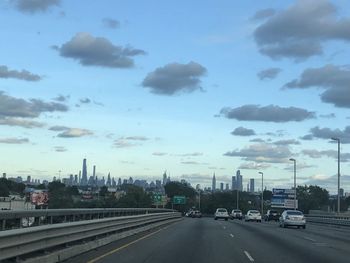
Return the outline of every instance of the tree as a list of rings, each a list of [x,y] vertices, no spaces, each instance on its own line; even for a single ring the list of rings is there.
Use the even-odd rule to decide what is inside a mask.
[[[306,186],[298,186],[297,189],[297,194],[298,204],[299,210],[303,211],[305,213],[309,213],[309,210],[318,210],[329,204],[329,194],[327,190],[315,185],[309,185],[311,186],[304,185]]]
[[[66,188],[65,184],[62,183],[58,181],[54,181],[54,182],[49,183],[48,187],[49,193],[49,208],[52,209],[69,208],[73,208],[74,206],[71,189],[67,188]]]

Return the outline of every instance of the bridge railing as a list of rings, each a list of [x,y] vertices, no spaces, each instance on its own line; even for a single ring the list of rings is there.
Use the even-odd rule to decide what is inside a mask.
[[[161,212],[154,210],[143,209],[143,212],[147,211],[152,213],[137,214],[129,216],[112,217],[72,222],[54,224],[18,229],[9,230],[0,232],[0,260],[9,259],[13,258],[17,261],[32,262],[57,262],[109,243],[127,236],[173,222],[181,219],[181,213],[173,211],[170,212],[165,210]],[[123,211],[131,212],[131,208]],[[133,210],[136,212],[141,212],[141,210]]]
[[[312,214],[308,214],[310,215],[306,215],[306,218],[307,222],[332,225],[345,226],[349,226],[350,228],[350,216],[349,214],[341,215],[330,215],[322,214],[318,215]]]
[[[3,230],[42,225],[87,220],[99,219],[109,217],[117,217],[122,216],[146,214],[166,212],[171,212],[174,210],[168,209],[146,208],[96,208],[92,209],[53,209],[31,210],[0,210],[0,231]]]

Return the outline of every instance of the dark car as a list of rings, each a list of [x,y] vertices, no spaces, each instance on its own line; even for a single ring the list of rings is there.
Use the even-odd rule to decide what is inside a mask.
[[[195,210],[197,211],[193,211],[191,214],[191,217],[194,218],[201,218],[202,217],[202,213],[198,210]]]
[[[273,210],[268,210],[265,216],[265,221],[269,221],[273,220],[277,222],[278,221],[280,216],[278,212],[279,211]]]

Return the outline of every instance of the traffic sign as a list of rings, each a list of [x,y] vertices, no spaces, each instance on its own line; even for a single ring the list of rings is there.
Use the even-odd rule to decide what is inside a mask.
[[[186,202],[186,197],[184,196],[174,196],[173,199],[173,204],[185,204]]]

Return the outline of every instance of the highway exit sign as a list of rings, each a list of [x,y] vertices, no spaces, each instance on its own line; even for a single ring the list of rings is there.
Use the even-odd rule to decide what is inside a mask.
[[[174,196],[173,199],[173,204],[185,204],[186,202],[186,197],[184,196]]]

